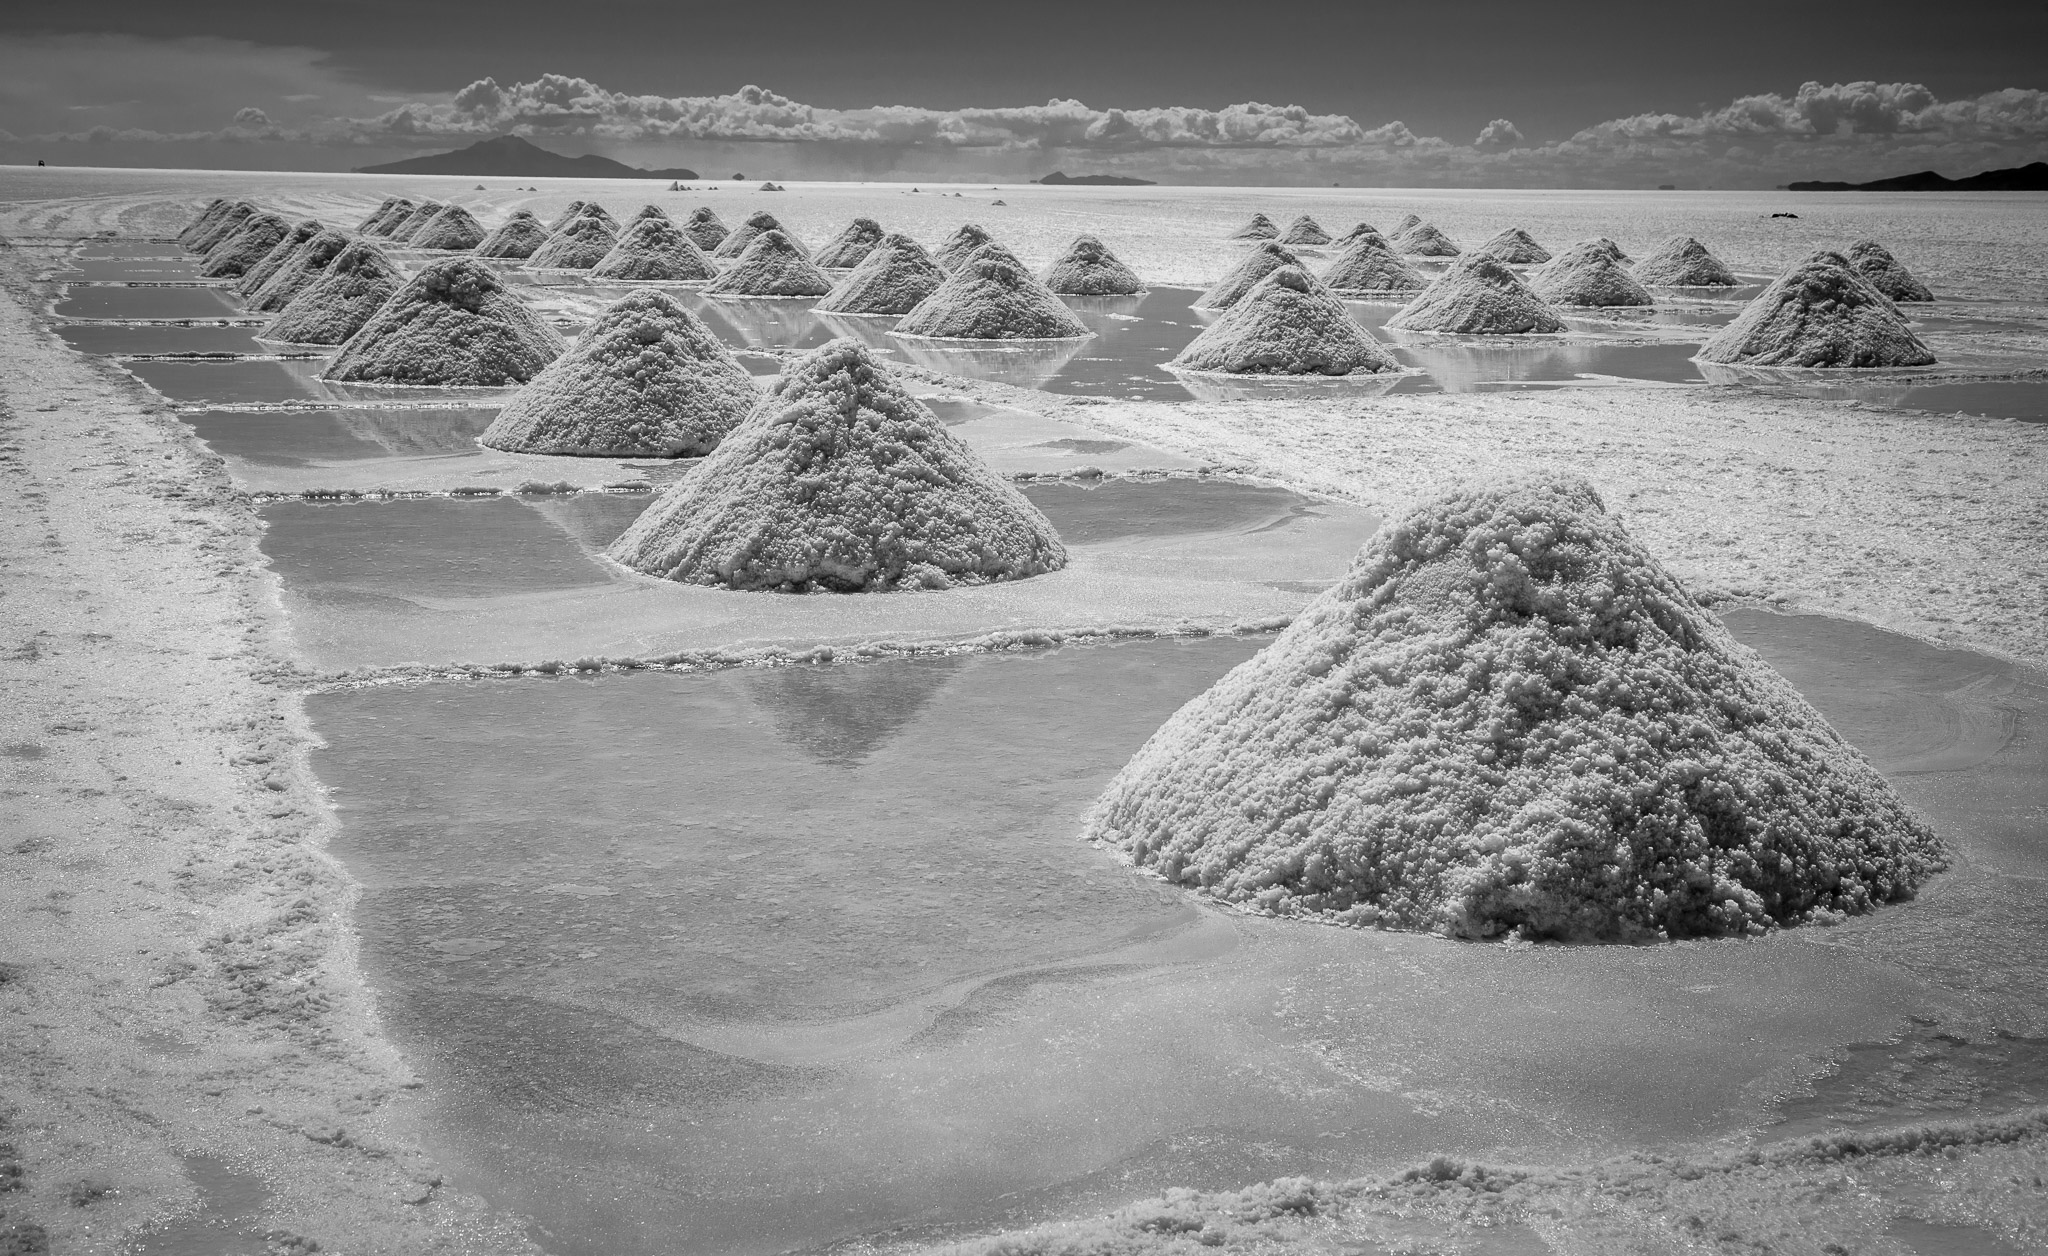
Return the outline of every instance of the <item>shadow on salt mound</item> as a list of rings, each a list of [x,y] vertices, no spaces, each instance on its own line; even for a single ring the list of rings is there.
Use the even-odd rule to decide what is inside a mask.
[[[1215,322],[1203,330],[1169,364],[1178,371],[1270,376],[1337,376],[1401,371],[1395,359],[1358,324],[1334,295],[1297,267],[1282,267],[1269,273]]]
[[[617,244],[618,236],[612,226],[593,214],[585,213],[575,218],[553,234],[526,259],[526,268],[533,270],[589,270],[605,258]]]
[[[731,233],[713,209],[707,206],[700,206],[692,211],[682,225],[684,231],[700,249],[708,251],[716,250]]]
[[[235,278],[244,274],[291,234],[293,225],[276,214],[260,213],[250,216],[207,251],[198,271],[200,276],[210,278]]]
[[[234,290],[246,297],[256,292],[281,268],[288,264],[303,246],[324,229],[317,220],[307,219],[298,223],[261,258],[238,278],[233,285]]]
[[[1058,295],[1089,296],[1113,296],[1138,295],[1144,291],[1143,283],[1132,269],[1115,256],[1099,238],[1087,233],[1076,237],[1065,252],[1050,265],[1041,277],[1048,289]]]
[[[833,289],[832,279],[810,261],[798,244],[781,230],[771,228],[756,235],[731,268],[702,289],[708,295],[787,298],[811,298],[824,296]]]
[[[1546,263],[1552,259],[1552,254],[1522,228],[1512,227],[1503,230],[1480,246],[1475,252],[1486,254],[1506,264],[1523,265]]]
[[[398,292],[404,277],[377,246],[364,238],[348,245],[319,276],[291,298],[259,336],[260,340],[290,344],[339,345],[353,336]]]
[[[1325,285],[1338,294],[1416,292],[1426,287],[1428,281],[1397,254],[1385,239],[1368,227],[1350,237],[1343,250],[1320,277]]]
[[[691,282],[715,279],[718,274],[716,266],[682,229],[665,216],[642,217],[634,221],[620,237],[617,243],[589,272],[592,279],[660,282]]]
[[[822,247],[812,260],[820,267],[830,269],[851,269],[860,265],[884,238],[884,232],[877,222],[871,218],[857,217]]]
[[[1644,286],[1624,268],[1606,240],[1575,243],[1529,277],[1528,286],[1537,297],[1558,306],[1589,307],[1644,307],[1654,305],[1654,298]]]
[[[947,278],[920,243],[901,233],[888,233],[868,254],[814,309],[818,312],[851,315],[907,315]]]
[[[1673,236],[1633,267],[1634,275],[1644,284],[1668,287],[1734,287],[1740,283],[1732,271],[1696,239],[1688,236]]]
[[[563,353],[567,345],[555,330],[518,300],[489,267],[465,256],[431,263],[414,276],[345,343],[320,377],[328,381],[413,386],[499,386],[527,382]]]
[[[1275,240],[1279,235],[1279,229],[1264,213],[1254,213],[1246,224],[1230,235],[1230,239]]]
[[[1423,291],[1385,322],[1389,330],[1467,334],[1548,334],[1563,330],[1563,319],[1503,264],[1484,254],[1476,253],[1460,258]]]
[[[1280,238],[1280,243],[1299,246],[1322,245],[1331,243],[1331,236],[1310,215],[1302,214],[1295,219]]]
[[[513,212],[506,221],[486,235],[473,251],[475,256],[482,258],[523,260],[528,258],[545,244],[549,236],[548,229],[529,211],[521,209]]]
[[[333,262],[349,245],[349,239],[338,231],[323,229],[302,244],[292,257],[251,293],[244,308],[253,312],[275,312],[283,310],[299,293],[319,279]]]
[[[1936,299],[1931,290],[1876,240],[1863,240],[1853,244],[1845,251],[1847,259],[1860,275],[1878,291],[1895,302],[1931,302]]]
[[[971,255],[986,245],[994,243],[992,236],[977,224],[967,223],[960,227],[932,253],[933,260],[941,269],[949,273],[955,270]]]
[[[409,242],[413,248],[447,251],[472,251],[488,234],[469,211],[458,205],[448,205],[411,235]]]
[[[765,211],[757,211],[746,219],[739,228],[728,234],[714,249],[712,256],[720,258],[739,258],[761,234],[772,231],[781,231],[790,245],[803,257],[808,258],[810,252],[771,215]]]
[[[1192,303],[1192,308],[1199,310],[1217,310],[1226,309],[1244,296],[1251,288],[1268,274],[1284,266],[1303,267],[1299,258],[1284,246],[1268,240],[1259,245]]]
[[[622,565],[666,579],[750,590],[857,592],[946,587],[1026,578],[1064,567],[1067,554],[1043,515],[899,384],[863,346],[839,339],[791,363],[754,412],[695,470],[661,495],[606,552]]]
[[[1922,366],[1937,360],[1888,298],[1871,286],[1842,254],[1821,249],[1800,262],[1771,284],[1703,345],[1696,358],[1702,363],[1787,368],[1870,368]]]
[[[967,258],[932,294],[906,315],[891,334],[895,336],[979,340],[1052,339],[1084,339],[1094,335],[1073,311],[1003,250],[991,242],[985,254]]]
[[[1783,925],[1830,921],[1904,898],[1946,863],[1941,843],[1866,760],[1754,652],[1738,644],[1607,511],[1589,483],[1570,478],[1510,481],[1429,500],[1370,540],[1343,581],[1308,606],[1279,639],[1175,714],[1121,772],[1090,815],[1088,833],[1170,880],[1275,915],[1489,938],[1508,933],[1591,942],[1757,934]]]

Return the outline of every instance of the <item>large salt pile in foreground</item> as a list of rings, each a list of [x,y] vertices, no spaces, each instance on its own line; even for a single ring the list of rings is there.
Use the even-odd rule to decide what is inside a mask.
[[[1678,287],[1723,287],[1738,286],[1735,275],[1697,239],[1686,236],[1673,236],[1634,267],[1635,276],[1645,284]]]
[[[236,291],[246,296],[260,289],[276,272],[293,258],[301,247],[324,229],[317,220],[307,219],[296,224],[260,259],[240,276],[233,285]]]
[[[519,454],[670,457],[705,453],[716,447],[761,397],[746,371],[705,325],[673,297],[657,289],[641,289],[617,301],[597,317],[572,348],[539,373],[508,402],[480,439],[483,445]]]
[[[1846,251],[1845,256],[1862,277],[1882,294],[1896,302],[1930,302],[1936,299],[1931,290],[1905,267],[1881,244],[1872,239],[1853,243]]]
[[[1060,569],[1067,557],[1052,527],[1034,506],[913,397],[857,342],[842,338],[788,364],[767,397],[702,463],[649,507],[607,551],[625,566],[667,579],[751,590],[860,592],[926,588],[1024,578]]]
[[[1321,277],[1326,286],[1338,293],[1391,292],[1410,292],[1422,290],[1428,282],[1422,275],[1406,263],[1378,233],[1369,229],[1354,236]]]
[[[260,211],[248,201],[237,201],[229,204],[209,223],[203,226],[193,224],[198,228],[184,244],[188,251],[203,255]]]
[[[729,230],[711,207],[700,207],[692,211],[683,225],[683,229],[702,250],[710,251],[718,248],[729,234]]]
[[[262,339],[290,343],[339,345],[355,334],[399,290],[404,278],[381,250],[367,240],[356,240],[337,255],[320,276],[292,297],[262,334]]]
[[[528,269],[589,270],[605,258],[618,243],[618,235],[602,218],[585,213],[573,219],[561,229],[551,234],[546,241],[525,260]]]
[[[1310,216],[1305,214],[1297,217],[1289,226],[1279,242],[1289,245],[1319,245],[1331,243],[1331,236]]]
[[[1645,287],[1623,267],[1613,253],[1609,242],[1601,240],[1575,243],[1528,278],[1531,291],[1542,300],[1561,306],[1616,307],[1638,307],[1654,305],[1654,299]]]
[[[322,229],[304,244],[264,282],[250,293],[245,309],[256,312],[279,312],[300,292],[320,278],[331,264],[349,245],[348,237],[332,229]]]
[[[1482,253],[1462,257],[1384,324],[1389,329],[1467,334],[1504,334],[1551,333],[1563,330],[1563,319],[1503,264]]]
[[[747,218],[740,227],[729,234],[714,250],[713,256],[723,258],[737,258],[747,250],[758,236],[769,231],[782,231],[789,244],[805,257],[809,257],[809,252],[794,236],[787,232],[773,215],[763,211],[758,211]]]
[[[1282,267],[1271,272],[1199,334],[1172,362],[1182,369],[1236,374],[1293,376],[1302,375],[1337,376],[1399,370],[1394,358],[1349,316],[1342,302],[1298,267]]]
[[[871,218],[857,217],[820,249],[813,261],[822,268],[849,269],[859,266],[883,238],[884,233],[878,223]]]
[[[241,276],[261,261],[270,251],[291,234],[293,225],[276,214],[258,213],[249,216],[241,225],[209,249],[198,269],[199,276],[213,278],[232,278]]]
[[[1064,253],[1051,264],[1040,278],[1054,294],[1090,296],[1111,295],[1133,295],[1144,291],[1143,283],[1132,269],[1120,260],[1096,236],[1085,234],[1076,237]]]
[[[1274,642],[1174,714],[1122,771],[1089,816],[1088,831],[1144,867],[1214,897],[1288,916],[1488,938],[1519,929],[1527,936],[1608,941],[1747,934],[1859,912],[1902,898],[1945,864],[1941,843],[1880,776],[1787,682],[1698,605],[1605,508],[1589,483],[1568,478],[1501,483],[1430,500],[1373,537],[1338,585],[1314,600]]]
[[[798,244],[779,228],[758,233],[732,267],[705,287],[706,294],[765,297],[814,297],[826,295],[833,287],[832,279],[810,261]]]
[[[1696,357],[1702,361],[1722,364],[1785,367],[1893,367],[1926,365],[1936,360],[1889,299],[1867,283],[1842,254],[1822,249],[1797,264],[1751,301],[1732,322],[1709,339]]]
[[[1277,239],[1279,231],[1276,225],[1263,213],[1254,213],[1245,225],[1232,234],[1229,238],[1236,239],[1269,240]]]
[[[228,199],[217,197],[208,203],[174,238],[177,243],[184,246],[216,224],[234,203]]]
[[[1191,304],[1198,309],[1225,309],[1237,301],[1267,274],[1283,266],[1301,267],[1302,263],[1291,251],[1276,242],[1268,241],[1257,246],[1242,260]]]
[[[971,256],[897,325],[893,334],[948,339],[1063,339],[1088,337],[1091,333],[1075,314],[1022,265],[1000,255]]]
[[[342,348],[322,374],[331,381],[390,384],[496,386],[526,383],[565,351],[563,337],[515,297],[489,267],[465,256],[430,263],[408,281]]]
[[[985,245],[993,242],[993,238],[977,224],[969,223],[961,225],[932,255],[934,261],[944,270],[952,272],[970,255]]]
[[[486,235],[473,251],[475,256],[487,258],[526,259],[543,246],[549,237],[548,229],[528,210],[514,210],[506,221]]]
[[[1452,257],[1460,255],[1461,251],[1458,246],[1433,225],[1426,222],[1419,222],[1404,231],[1399,232],[1389,240],[1401,252],[1415,256],[1434,257]]]
[[[1475,252],[1483,253],[1507,264],[1538,264],[1550,261],[1553,255],[1522,228],[1511,227],[1503,230],[1480,246]]]
[[[643,217],[630,225],[610,252],[590,270],[591,278],[600,279],[677,282],[709,280],[718,276],[716,266],[679,226],[665,217]]]
[[[412,234],[408,242],[414,248],[445,251],[471,251],[486,238],[487,233],[470,212],[459,205],[448,205]]]
[[[871,315],[899,315],[908,313],[939,287],[946,277],[921,244],[901,233],[887,233],[862,263],[840,280],[831,293],[813,308],[818,312]]]

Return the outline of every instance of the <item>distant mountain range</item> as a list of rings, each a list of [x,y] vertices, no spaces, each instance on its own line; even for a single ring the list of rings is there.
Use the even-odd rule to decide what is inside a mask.
[[[2048,162],[2036,162],[2026,166],[1988,171],[1960,179],[1951,180],[1931,170],[1863,183],[1831,181],[1805,181],[1788,184],[1788,190],[1805,192],[1822,191],[2048,191]]]
[[[642,170],[606,157],[591,155],[571,157],[547,150],[516,136],[506,135],[484,140],[452,152],[426,155],[357,169],[355,173],[448,175],[522,178],[535,177],[642,178],[695,181],[699,174],[689,169]]]
[[[1069,176],[1060,171],[1055,171],[1035,181],[1045,185],[1139,186],[1155,186],[1156,181],[1126,176],[1100,174]]]

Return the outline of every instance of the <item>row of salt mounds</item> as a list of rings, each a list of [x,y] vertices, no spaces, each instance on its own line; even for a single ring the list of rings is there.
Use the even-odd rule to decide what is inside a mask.
[[[590,270],[591,277],[597,279],[674,282],[695,282],[717,277],[717,267],[679,226],[664,215],[660,217],[643,217],[631,224],[611,250]]]
[[[235,201],[226,206],[212,222],[197,230],[185,244],[186,250],[204,255],[223,239],[260,211],[249,201]]]
[[[864,261],[884,237],[884,231],[874,219],[857,216],[851,223],[820,249],[813,260],[820,268],[835,269],[852,269]]]
[[[1309,215],[1303,214],[1295,219],[1280,238],[1282,244],[1299,246],[1328,244],[1332,241],[1329,233]]]
[[[1930,302],[1935,300],[1934,294],[1881,244],[1872,239],[1852,243],[1844,255],[1861,276],[1882,294],[1896,302]]]
[[[264,340],[295,344],[340,345],[354,335],[398,292],[404,277],[377,246],[367,240],[353,241],[329,263],[322,274],[292,297],[262,334]]]
[[[529,210],[520,209],[513,211],[506,221],[486,235],[473,250],[475,256],[482,258],[525,260],[546,243],[550,232]]]
[[[487,237],[487,232],[469,211],[460,206],[451,204],[445,207],[413,233],[409,241],[414,248],[444,251],[471,251]]]
[[[704,293],[716,295],[787,298],[824,296],[833,289],[833,281],[810,260],[799,245],[780,229],[770,229],[755,235],[752,242],[730,268],[703,289]]]
[[[528,269],[589,270],[608,255],[618,242],[617,232],[605,219],[586,211],[550,235],[545,243],[525,260]]]
[[[443,210],[449,206],[445,203],[429,199],[418,203],[404,219],[394,219],[388,226],[386,234],[393,243],[408,244],[413,235],[428,224]]]
[[[1185,370],[1261,376],[1339,376],[1400,370],[1399,365],[1349,314],[1340,301],[1298,267],[1282,267],[1269,273],[1201,333],[1174,359],[1172,365]]]
[[[809,252],[795,237],[785,230],[775,217],[765,211],[757,211],[749,216],[738,229],[731,232],[713,251],[713,256],[723,258],[736,258],[742,256],[759,235],[772,231],[782,232],[786,241],[805,257],[809,258]]]
[[[283,310],[299,293],[319,279],[331,264],[350,244],[348,237],[337,231],[324,229],[303,244],[295,254],[250,295],[245,308],[255,312],[275,312]]]
[[[199,276],[213,278],[235,278],[244,274],[293,232],[292,224],[276,214],[258,213],[247,217],[241,225],[218,242],[207,252],[198,270]]]
[[[509,452],[547,455],[672,457],[705,453],[716,447],[761,397],[746,371],[706,326],[670,295],[654,288],[629,293],[600,314],[570,350],[547,366],[511,399],[480,438],[484,445]]]
[[[1303,267],[1301,261],[1284,246],[1272,241],[1267,241],[1260,244],[1192,303],[1192,308],[1218,310],[1227,308],[1243,297],[1258,282],[1271,272],[1283,266]]]
[[[435,386],[501,386],[527,382],[565,351],[561,335],[510,293],[490,267],[464,256],[433,262],[416,274],[345,344],[321,376],[330,381]]]
[[[1264,213],[1254,213],[1248,222],[1229,237],[1233,239],[1272,240],[1279,238],[1279,229]]]
[[[376,234],[381,226],[395,213],[402,209],[408,216],[413,205],[410,200],[401,196],[393,195],[385,198],[356,228],[357,234]]]
[[[683,229],[702,250],[711,251],[717,249],[729,234],[729,230],[711,207],[699,207],[693,210],[682,225]]]
[[[1030,339],[1080,339],[1092,335],[1075,313],[1000,246],[991,244],[967,259],[897,325],[892,334],[925,338],[995,340]]]
[[[1552,260],[1552,254],[1522,228],[1512,227],[1502,230],[1475,250],[1506,264],[1517,265],[1540,264]]]
[[[1419,221],[1403,230],[1399,230],[1388,240],[1400,251],[1409,255],[1429,257],[1453,257],[1461,255],[1460,248],[1431,223]]]
[[[1936,360],[1889,299],[1870,285],[1841,253],[1821,249],[1794,266],[1750,302],[1733,321],[1710,338],[1696,356],[1701,362],[1777,367],[1895,367],[1927,365]]]
[[[1076,237],[1064,253],[1051,264],[1040,278],[1047,288],[1055,294],[1084,296],[1135,295],[1144,291],[1143,283],[1133,269],[1116,257],[1099,238],[1088,233]]]
[[[944,270],[950,273],[958,269],[966,259],[984,246],[994,242],[993,237],[978,224],[968,223],[961,226],[932,254],[933,260]]]
[[[1478,253],[1460,258],[1426,288],[1386,321],[1388,329],[1477,335],[1551,333],[1564,330],[1563,319],[1502,263]]]
[[[1733,287],[1740,283],[1732,271],[1694,237],[1674,236],[1633,267],[1636,277],[1645,284],[1672,287]]]
[[[298,223],[261,258],[241,275],[233,286],[238,293],[246,296],[260,289],[279,269],[290,261],[304,244],[323,230],[322,224],[311,218]]]
[[[1311,603],[1273,643],[1172,716],[1116,778],[1089,817],[1089,833],[1173,881],[1278,914],[1487,938],[1518,929],[1528,935],[1588,941],[1745,934],[1862,911],[1902,898],[1945,864],[1940,842],[1876,771],[1785,680],[1702,609],[1605,508],[1590,484],[1573,478],[1496,484],[1428,501],[1371,539],[1342,581]]]
[[[1645,307],[1655,304],[1652,295],[1616,258],[1608,241],[1598,240],[1575,243],[1529,277],[1528,286],[1538,298],[1559,306],[1606,307]]]
[[[671,580],[751,590],[858,592],[1022,579],[1064,567],[1067,553],[1043,515],[885,371],[858,342],[840,338],[789,364],[760,404],[709,457],[648,508],[608,550],[608,556],[629,567]]]
[[[208,203],[174,238],[180,246],[189,248],[193,240],[213,227],[235,203],[227,198],[217,197]]]
[[[1355,234],[1321,277],[1326,286],[1338,293],[1409,292],[1419,291],[1427,286],[1427,280],[1396,253],[1388,242],[1368,227],[1364,232]]]
[[[815,312],[862,315],[903,315],[915,308],[945,281],[946,276],[920,242],[900,233],[888,233],[862,263],[841,279],[828,296],[813,307]]]

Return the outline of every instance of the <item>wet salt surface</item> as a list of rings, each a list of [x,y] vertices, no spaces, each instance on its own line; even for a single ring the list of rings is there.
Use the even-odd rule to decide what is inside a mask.
[[[1886,1235],[1904,1245],[1915,1256],[2022,1256],[2021,1250],[1982,1227],[1936,1223],[1903,1216],[1895,1219],[1887,1228]]]
[[[265,356],[287,350],[256,340],[263,327],[250,325],[115,324],[57,323],[53,330],[72,348],[87,354],[114,355],[189,353],[227,353]]]
[[[194,1208],[142,1233],[127,1249],[136,1256],[264,1256],[272,1250],[260,1220],[271,1193],[261,1177],[237,1170],[215,1157],[192,1154],[182,1158],[184,1172],[198,1197]]]
[[[1827,380],[1775,386],[1798,395],[1833,400],[1857,400],[1893,408],[1952,414],[1957,412],[2048,423],[2048,379],[2003,380],[1937,384],[1915,384],[1908,381]]]
[[[242,314],[239,300],[231,289],[203,287],[169,287],[91,286],[75,285],[67,287],[53,309],[56,315],[63,318],[126,319],[203,319]]]
[[[59,279],[91,281],[206,282],[199,273],[199,263],[188,256],[139,256],[123,258],[77,258],[54,270]]]
[[[515,390],[486,388],[398,388],[330,383],[318,377],[328,361],[325,357],[278,360],[181,361],[173,360],[131,360],[122,365],[171,401],[184,404],[247,405],[399,405],[466,400],[500,403]],[[268,346],[276,352],[291,352],[290,347]]]
[[[304,467],[322,463],[423,456],[470,458],[484,453],[475,441],[494,419],[496,409],[394,408],[349,407],[317,410],[269,411],[208,411],[181,416],[213,450],[227,458],[265,466]]]

